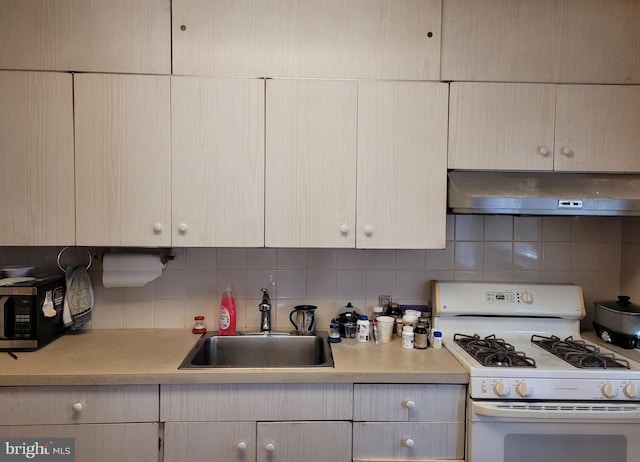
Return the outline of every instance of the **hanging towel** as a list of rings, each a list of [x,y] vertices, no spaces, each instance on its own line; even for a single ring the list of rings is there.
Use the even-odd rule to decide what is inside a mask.
[[[65,272],[66,278],[66,292],[64,301],[63,316],[63,321],[66,326],[71,326],[76,329],[91,320],[91,313],[94,303],[94,294],[89,274],[86,266],[76,266],[74,267],[67,267]]]

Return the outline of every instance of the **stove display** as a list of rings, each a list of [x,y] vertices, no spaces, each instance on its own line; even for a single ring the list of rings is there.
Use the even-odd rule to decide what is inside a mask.
[[[556,336],[547,337],[538,335],[532,335],[531,342],[536,345],[562,359],[573,366],[580,368],[625,368],[630,369],[629,361],[621,359],[610,353],[601,352],[599,348],[593,345],[588,344],[581,340],[577,340],[572,337],[568,337],[563,340]]]
[[[524,353],[515,350],[515,347],[502,339],[498,339],[494,334],[483,338],[476,334],[472,335],[458,334],[454,334],[454,342],[461,346],[464,350],[483,365],[489,367],[536,367],[535,359],[526,356]]]

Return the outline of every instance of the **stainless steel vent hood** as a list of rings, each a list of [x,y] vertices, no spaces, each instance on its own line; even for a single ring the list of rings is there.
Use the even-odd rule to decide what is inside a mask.
[[[448,205],[451,211],[455,213],[538,215],[579,215],[636,216],[640,215],[640,175],[618,174],[534,172],[450,171],[448,186]]]

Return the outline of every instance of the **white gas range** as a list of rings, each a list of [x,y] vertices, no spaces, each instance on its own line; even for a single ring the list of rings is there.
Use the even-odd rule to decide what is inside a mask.
[[[466,282],[433,282],[433,329],[442,331],[444,345],[470,373],[467,425],[468,437],[468,460],[472,462],[495,461],[560,460],[564,462],[602,460],[631,461],[630,454],[640,453],[640,428],[628,423],[640,424],[640,363],[583,339],[580,334],[580,320],[585,313],[581,286],[561,284]],[[585,449],[584,453],[576,450],[576,438]]]

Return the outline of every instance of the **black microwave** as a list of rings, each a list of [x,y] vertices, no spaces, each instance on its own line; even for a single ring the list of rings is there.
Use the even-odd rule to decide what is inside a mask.
[[[61,335],[66,329],[63,320],[63,309],[66,286],[63,276],[51,276],[0,287],[0,351],[30,351],[35,350],[49,343]]]

